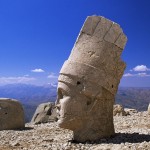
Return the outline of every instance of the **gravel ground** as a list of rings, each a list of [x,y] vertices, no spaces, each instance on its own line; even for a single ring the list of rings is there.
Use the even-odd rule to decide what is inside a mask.
[[[88,142],[83,144],[81,143],[74,143],[71,141],[72,137],[72,132],[68,130],[64,130],[58,127],[57,128],[57,123],[49,123],[37,125],[26,124],[26,129],[24,130],[15,130],[0,131],[0,150],[130,150],[128,149],[135,150],[150,150],[150,115],[147,114],[147,112],[140,112],[136,113],[132,113],[131,115],[125,116],[115,116],[114,119],[116,134],[115,136],[109,139],[102,139],[95,142],[91,142],[91,143]]]

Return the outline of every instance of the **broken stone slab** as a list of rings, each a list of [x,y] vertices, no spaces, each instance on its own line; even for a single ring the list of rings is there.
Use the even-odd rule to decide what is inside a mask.
[[[6,98],[0,98],[0,130],[8,130],[19,129],[23,129],[25,127],[25,123],[24,114],[23,108],[20,102],[14,99]]]
[[[47,103],[43,103],[38,106],[32,118],[31,123],[36,124],[51,122],[53,122],[57,121],[57,117],[56,108],[54,107],[54,103],[48,102]]]
[[[113,112],[113,116],[125,116],[129,114],[127,113],[126,113],[122,105],[118,104],[116,104],[115,106],[114,104]]]
[[[59,127],[72,130],[73,132],[73,139],[80,142],[93,141],[101,138],[110,137],[114,134],[113,113],[113,106],[116,94],[120,80],[124,72],[126,65],[121,59],[121,55],[127,41],[127,38],[118,24],[110,20],[100,16],[89,16],[85,21],[69,57],[64,63],[60,71],[60,74],[58,80],[58,97],[56,102],[59,114],[59,118],[58,123]]]

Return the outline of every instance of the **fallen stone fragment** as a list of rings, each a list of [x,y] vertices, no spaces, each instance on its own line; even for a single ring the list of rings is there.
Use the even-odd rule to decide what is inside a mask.
[[[125,111],[127,115],[130,115],[134,113],[135,113],[139,112],[135,109],[128,108],[124,108],[124,112]]]
[[[53,122],[57,121],[57,117],[56,108],[54,108],[54,104],[50,102],[46,103],[43,103],[38,106],[32,118],[31,123],[36,124],[51,122]]]
[[[123,106],[118,104],[116,104],[115,106],[114,104],[113,112],[113,116],[125,116],[129,114],[125,112]]]
[[[23,108],[19,101],[13,99],[5,98],[0,98],[0,130],[8,130],[19,129],[23,129],[25,127],[25,123],[24,114]]]

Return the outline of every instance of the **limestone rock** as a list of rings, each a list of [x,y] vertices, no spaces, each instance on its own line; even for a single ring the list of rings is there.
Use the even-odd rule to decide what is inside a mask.
[[[53,122],[57,120],[57,115],[55,107],[54,109],[54,104],[49,102],[47,103],[43,103],[38,106],[35,112],[31,121],[31,123],[36,124],[51,122]]]
[[[116,104],[115,106],[114,104],[113,115],[114,116],[126,116],[127,114],[124,110],[123,106],[118,104]]]
[[[124,110],[128,116],[128,113],[130,115],[134,113],[135,113],[139,112],[135,109],[128,108],[124,108]]]
[[[150,114],[150,102],[149,104],[147,112],[148,110],[148,114]]]
[[[58,97],[56,102],[58,110],[60,117],[58,121],[58,125],[63,128],[73,130],[73,139],[80,142],[91,141],[110,136],[114,135],[113,114],[113,106],[116,93],[122,76],[126,65],[121,59],[121,54],[125,46],[127,39],[121,28],[118,24],[111,21],[103,17],[99,16],[88,16],[81,30],[73,48],[69,57],[65,62],[60,71],[60,75],[58,79]]]
[[[21,129],[25,127],[24,112],[22,106],[17,100],[6,98],[0,98],[0,130],[8,130],[17,129]]]

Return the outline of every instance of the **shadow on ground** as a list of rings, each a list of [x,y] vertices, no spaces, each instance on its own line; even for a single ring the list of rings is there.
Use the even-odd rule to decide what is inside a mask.
[[[111,143],[116,144],[127,143],[125,142],[132,143],[140,143],[145,141],[148,142],[150,141],[150,135],[145,134],[133,133],[129,134],[131,133],[116,133],[115,136],[114,136],[110,138],[102,139],[95,141],[91,141],[93,142],[89,141],[85,143],[92,144],[109,144]],[[69,142],[75,143],[79,143],[79,142],[72,140]]]
[[[15,130],[15,131],[19,131],[30,130],[35,129],[32,127],[24,127],[26,128],[16,129]]]
[[[128,142],[129,143],[140,143],[145,141],[148,142],[150,141],[150,135],[145,134],[133,133],[129,134],[131,133],[116,133],[114,137],[106,140],[108,141],[105,143],[110,143],[119,144]]]

